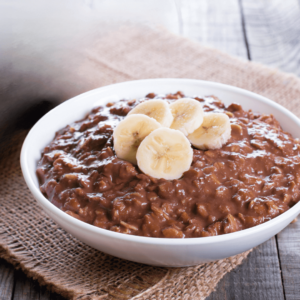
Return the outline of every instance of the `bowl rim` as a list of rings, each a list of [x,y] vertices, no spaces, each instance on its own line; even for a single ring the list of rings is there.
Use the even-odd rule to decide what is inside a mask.
[[[229,85],[216,82],[193,79],[167,78],[159,78],[157,79],[149,79],[135,80],[112,84],[91,90],[76,96],[68,100],[57,106],[42,117],[31,129],[24,140],[21,151],[20,157],[22,173],[26,183],[29,189],[34,196],[38,204],[45,210],[44,207],[59,218],[77,228],[82,229],[94,234],[111,238],[140,244],[159,245],[200,245],[220,243],[225,241],[229,241],[252,235],[267,230],[278,223],[284,222],[284,220],[289,219],[296,211],[300,212],[300,202],[299,202],[282,214],[268,221],[250,228],[235,232],[216,236],[189,238],[164,238],[148,237],[124,234],[97,227],[79,220],[69,215],[61,210],[53,204],[43,195],[35,184],[31,176],[27,162],[29,144],[34,137],[34,132],[38,130],[41,122],[46,116],[53,115],[62,107],[70,105],[72,102],[81,98],[83,99],[101,91],[114,88],[146,83],[157,84],[171,83],[182,84],[189,83],[198,84],[206,87],[217,88],[229,92],[235,93],[253,98],[278,110],[282,113],[286,115],[300,126],[300,120],[291,112],[279,104],[265,97],[243,89]]]

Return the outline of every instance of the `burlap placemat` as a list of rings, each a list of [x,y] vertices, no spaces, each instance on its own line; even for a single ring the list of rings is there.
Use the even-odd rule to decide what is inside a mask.
[[[50,220],[36,204],[27,188],[20,171],[19,162],[20,145],[26,134],[20,132],[6,147],[6,153],[1,154],[0,189],[1,196],[0,209],[0,256],[24,270],[29,276],[39,280],[40,284],[45,284],[52,290],[72,299],[205,299],[214,289],[223,276],[242,262],[249,252],[216,262],[188,268],[159,268],[126,261],[104,254],[87,246],[71,236]],[[163,31],[129,30],[124,29],[94,42],[92,46],[73,53],[78,62],[74,73],[81,82],[69,82],[75,92],[79,92],[111,83],[135,79],[163,77],[192,78],[222,82],[244,88],[266,96],[281,104],[300,116],[300,80],[294,76],[257,64],[238,59],[188,40]]]

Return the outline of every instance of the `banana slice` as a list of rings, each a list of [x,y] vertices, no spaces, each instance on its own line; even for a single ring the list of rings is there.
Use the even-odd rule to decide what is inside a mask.
[[[199,128],[195,130],[192,134],[188,135],[188,138],[192,145],[199,149],[205,150],[208,149],[218,149],[222,147],[230,138],[231,134],[231,130],[230,119],[226,114],[222,113],[208,113],[204,115],[203,122]]]
[[[180,130],[183,134],[187,135],[193,132],[202,124],[203,118],[203,112],[201,104],[196,100],[188,98],[181,98],[170,105],[171,112],[174,118],[173,122],[169,128]]]
[[[138,114],[128,116],[118,124],[114,131],[113,135],[114,141],[114,147],[117,157],[125,160],[135,164],[137,163],[136,158],[136,153],[139,146],[143,139],[148,135],[154,130],[160,128],[161,126],[156,120],[145,115]]]
[[[170,127],[173,121],[173,117],[171,111],[167,102],[163,100],[156,99],[154,100],[149,100],[139,104],[134,108],[130,111],[128,115],[137,114],[143,114],[155,119],[158,122],[163,126],[166,127]]]
[[[189,170],[193,157],[193,151],[189,142],[182,132],[167,128],[159,128],[150,133],[142,142],[139,147],[137,153],[137,163],[141,171],[150,176],[156,178],[163,178],[169,180],[177,179],[181,177],[185,171]]]

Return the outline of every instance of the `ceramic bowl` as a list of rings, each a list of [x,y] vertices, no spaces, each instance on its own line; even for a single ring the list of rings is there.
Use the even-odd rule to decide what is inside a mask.
[[[151,79],[126,82],[102,87],[82,94],[63,103],[52,110],[39,120],[30,131],[24,142],[21,154],[21,165],[25,181],[37,202],[52,219],[64,229],[83,242],[103,252],[125,259],[141,263],[159,266],[170,266],[174,267],[189,266],[221,259],[241,253],[254,247],[264,242],[286,227],[300,212],[300,202],[281,215],[263,224],[237,232],[218,236],[181,239],[143,237],[123,234],[96,227],[78,220],[63,212],[46,199],[40,191],[36,174],[36,167],[42,151],[47,144],[51,142],[56,131],[71,123],[84,117],[93,107],[123,98],[136,98],[143,97],[150,92],[161,93],[174,93],[179,90],[187,95],[196,96],[214,95],[218,97],[226,104],[236,102],[242,105],[244,109],[251,109],[259,113],[273,114],[285,130],[289,132],[295,137],[300,137],[300,122],[298,118],[285,108],[266,98],[248,91],[231,86],[212,82],[184,79]]]

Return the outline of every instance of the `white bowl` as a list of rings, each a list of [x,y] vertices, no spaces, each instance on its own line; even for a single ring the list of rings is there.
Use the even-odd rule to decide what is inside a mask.
[[[242,105],[244,109],[251,109],[258,112],[274,115],[285,130],[289,132],[295,137],[300,137],[300,120],[285,108],[266,98],[239,88],[212,82],[184,79],[149,79],[116,84],[96,89],[73,98],[56,107],[39,120],[31,130],[25,140],[21,154],[21,166],[25,180],[37,202],[53,220],[68,232],[88,245],[106,253],[128,260],[158,266],[189,266],[221,259],[241,253],[266,241],[287,226],[300,212],[300,202],[281,215],[263,224],[237,232],[213,237],[189,238],[185,239],[153,238],[136,236],[123,234],[99,228],[73,218],[59,209],[46,199],[40,191],[36,171],[37,163],[45,146],[52,141],[55,132],[68,124],[80,119],[94,107],[105,103],[123,98],[136,98],[143,97],[150,92],[161,93],[174,93],[179,90],[190,96],[216,95],[226,104],[236,102]]]

